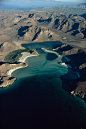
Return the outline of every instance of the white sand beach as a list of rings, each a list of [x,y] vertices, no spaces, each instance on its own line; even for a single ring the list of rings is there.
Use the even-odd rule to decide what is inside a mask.
[[[13,74],[11,73],[18,69],[23,68],[25,66],[21,66],[19,67],[13,68],[8,70],[6,73],[6,75],[9,77],[13,77],[11,75]]]
[[[28,57],[37,56],[39,55],[31,54],[28,52],[22,52],[21,54],[23,55],[19,58],[18,63],[22,63],[21,62],[25,63],[25,61]],[[13,72],[18,69],[23,68],[24,68],[24,66],[20,66],[20,67],[13,68],[8,70],[6,73],[7,76],[10,77],[11,77]]]
[[[61,65],[65,66],[69,68],[72,68],[71,65],[64,63],[58,63]]]
[[[51,52],[57,54],[55,55],[60,55],[56,52],[51,50],[44,49],[46,48],[41,48],[43,51],[51,53]]]
[[[28,57],[37,56],[39,55],[31,54],[28,52],[23,52],[21,53],[22,55],[23,56],[19,58],[18,62],[25,62],[25,61]]]

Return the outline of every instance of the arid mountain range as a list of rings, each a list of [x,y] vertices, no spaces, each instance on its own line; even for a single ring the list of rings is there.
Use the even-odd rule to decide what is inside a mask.
[[[19,49],[24,49],[21,46],[22,43],[29,43],[47,41],[58,41],[58,40],[64,43],[66,43],[67,46],[59,48],[60,54],[67,56],[71,59],[70,63],[72,66],[73,70],[80,72],[81,77],[79,80],[73,81],[71,82],[76,86],[71,89],[76,91],[73,92],[76,92],[78,88],[77,86],[78,86],[82,89],[83,86],[85,90],[86,79],[86,72],[82,72],[86,70],[86,23],[86,5],[79,5],[81,6],[65,7],[55,7],[39,9],[35,10],[25,11],[10,11],[0,10],[0,62],[4,62],[5,64],[4,60],[5,56],[9,54],[9,52]],[[86,94],[86,91],[84,90],[83,89],[84,98]],[[83,98],[81,94],[82,92],[80,89],[80,96]],[[77,58],[80,61],[76,62]],[[77,87],[77,89],[73,89],[76,87]],[[67,82],[70,81],[69,79]],[[73,93],[72,91],[69,92]],[[67,47],[69,46],[70,44],[70,47]],[[83,56],[83,60],[82,58]]]

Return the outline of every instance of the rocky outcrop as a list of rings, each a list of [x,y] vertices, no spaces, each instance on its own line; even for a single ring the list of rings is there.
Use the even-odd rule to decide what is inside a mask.
[[[69,45],[66,44],[62,45],[62,46],[55,49],[55,51],[57,51],[62,55],[67,57],[71,59],[68,63],[69,64],[72,66],[72,70],[79,73],[80,74],[80,78],[76,79],[69,79],[68,80],[67,75],[63,75],[61,78],[63,82],[63,86],[62,84],[63,89],[70,93],[70,94],[74,96],[78,96],[86,101],[86,49],[84,48],[76,47]],[[70,68],[69,70],[69,75],[70,73]]]
[[[16,79],[17,78],[10,78],[6,76],[7,77],[1,77],[0,82],[1,83],[0,86],[1,87],[3,88],[8,87],[12,84],[13,84]]]
[[[78,47],[71,45],[64,44],[64,45],[61,46],[61,47],[54,49],[57,51],[62,55],[67,57],[71,59],[68,63],[71,65],[73,70],[75,71],[79,71],[83,68],[85,68],[86,62],[86,49],[84,48]]]
[[[0,87],[4,87],[2,88],[10,86],[12,83],[13,85],[13,82],[17,79],[14,77],[9,77],[7,73],[9,70],[10,72],[10,76],[11,74],[10,68],[12,71],[17,69],[21,67],[26,67],[29,65],[24,63],[12,64],[1,62],[0,69]]]
[[[77,86],[74,90],[70,92],[72,94],[70,95],[77,96],[78,96],[86,101],[86,81],[84,79],[83,81],[79,81],[77,82]]]

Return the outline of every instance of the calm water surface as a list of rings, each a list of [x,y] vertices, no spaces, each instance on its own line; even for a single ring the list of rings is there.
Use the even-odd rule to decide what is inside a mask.
[[[49,128],[53,128],[54,129],[58,127],[60,129],[78,129],[82,127],[86,127],[86,106],[85,102],[77,97],[75,98],[71,96],[65,91],[62,88],[62,82],[60,78],[58,78],[58,77],[67,73],[68,72],[68,68],[60,65],[57,63],[62,61],[62,56],[61,56],[57,53],[50,52],[46,52],[46,49],[48,49],[51,49],[58,45],[58,43],[53,42],[42,44],[36,44],[22,45],[29,47],[37,49],[37,50],[40,54],[39,56],[31,57],[27,58],[26,62],[30,65],[26,68],[24,68],[16,70],[12,75],[17,78],[17,82],[16,80],[10,87],[4,89],[0,89],[0,112],[1,116],[0,117],[1,127],[4,129],[14,129],[18,128],[18,129],[41,128],[45,129]],[[44,47],[45,45],[45,49],[40,49]]]

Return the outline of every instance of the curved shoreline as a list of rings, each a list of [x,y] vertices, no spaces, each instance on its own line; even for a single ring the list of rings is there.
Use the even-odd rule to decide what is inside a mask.
[[[58,53],[54,51],[45,49],[46,48],[41,48],[43,51],[51,53],[54,53],[60,57],[62,57],[62,62],[60,63],[59,64],[64,66],[70,69],[72,68],[71,65],[64,63],[66,62],[70,62],[68,61],[72,60],[67,57],[63,56]],[[23,55],[19,58],[18,63],[22,63],[20,62],[25,63],[25,62],[28,57],[37,56],[39,55],[36,55],[37,53],[30,54],[29,52],[22,52],[21,54]],[[15,70],[26,67],[28,66],[18,66],[20,67],[12,68],[6,71],[6,75],[9,77],[12,77],[12,74]],[[80,77],[79,73],[76,73],[76,77],[79,78],[80,78]],[[71,74],[71,73],[70,72],[70,74]]]
[[[28,57],[37,56],[39,56],[34,54],[33,55],[28,52],[22,52],[21,54],[23,55],[19,58],[18,63],[22,63],[20,62],[25,63],[25,61]],[[7,71],[6,74],[8,77],[12,77],[12,73],[16,70],[22,68],[24,68],[24,66],[19,66],[21,67],[12,68]]]
[[[37,56],[39,55],[31,54],[28,52],[22,52],[21,54],[23,55],[19,58],[18,62],[24,62],[25,64],[25,61],[28,57]]]
[[[24,66],[20,66],[20,67],[13,68],[8,70],[6,73],[6,75],[9,77],[13,77],[11,76],[14,71],[21,68],[24,68]]]
[[[59,62],[59,64],[63,66],[68,68],[69,70],[70,68],[69,74],[70,72],[69,77],[71,74],[71,70],[72,68],[70,64],[66,64],[66,62],[68,62],[72,59],[69,59],[69,58],[65,56],[59,55],[60,54],[54,51],[45,49],[46,48],[41,48],[43,51],[51,53],[54,53],[60,57],[62,57],[62,62]],[[77,79],[81,77],[79,73],[77,72],[75,72],[76,76]],[[72,76],[74,75],[70,76],[74,79]],[[65,76],[65,75],[64,74],[64,76]]]

